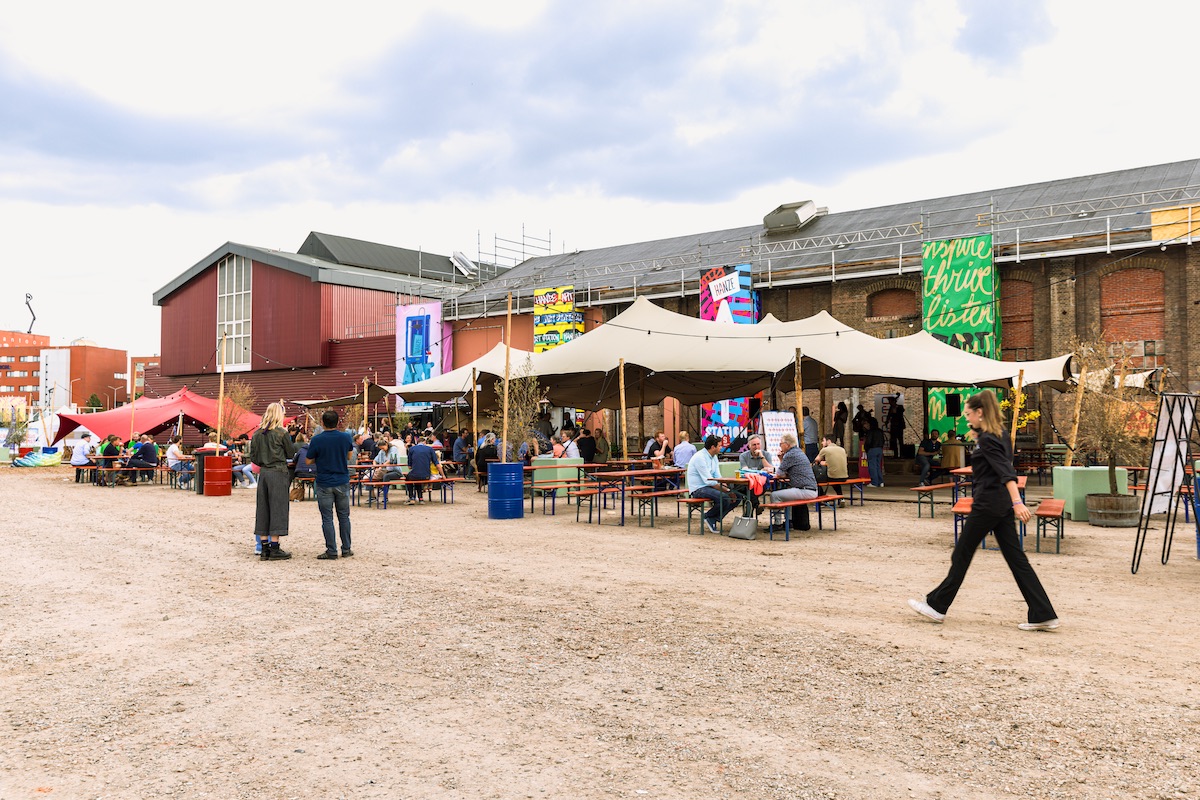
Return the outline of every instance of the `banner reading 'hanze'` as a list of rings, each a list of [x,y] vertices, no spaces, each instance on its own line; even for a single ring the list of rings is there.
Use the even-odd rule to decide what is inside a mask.
[[[573,285],[554,288],[540,289],[535,290],[534,323],[534,353],[540,353],[572,340],[583,334],[584,327],[583,313],[575,311],[574,304]]]
[[[722,266],[709,269],[702,274],[700,284],[700,318],[730,323],[753,324],[758,321],[758,308],[757,297],[751,288],[751,272],[749,263],[733,266]],[[743,435],[750,422],[750,398],[740,397],[714,403],[706,403],[701,406],[701,436],[716,435],[721,438],[725,447],[732,440]]]
[[[1000,322],[997,308],[998,284],[992,253],[991,234],[957,239],[932,241],[923,243],[923,329],[939,340],[962,350],[993,359],[1000,357]],[[948,392],[959,393],[963,401],[980,390],[931,388],[929,392],[928,427],[944,433],[953,428],[960,433],[966,433],[965,417],[950,418],[946,416],[946,396]]]

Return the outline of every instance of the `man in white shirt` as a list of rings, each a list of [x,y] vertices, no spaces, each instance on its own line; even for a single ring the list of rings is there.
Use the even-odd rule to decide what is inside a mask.
[[[561,458],[580,458],[578,447],[570,431],[564,430],[561,434],[561,439],[563,447]]]
[[[90,458],[93,451],[90,433],[83,433],[80,438],[80,442],[73,450],[70,465],[77,467],[81,467],[94,466],[94,461]]]
[[[717,452],[720,446],[720,438],[710,434],[704,441],[705,449],[696,453],[689,462],[687,472],[687,487],[692,498],[703,498],[712,502],[712,507],[703,515],[703,526],[711,533],[718,533],[718,523],[733,509],[741,504],[743,498],[736,492],[727,492],[722,489],[719,481],[721,477]]]

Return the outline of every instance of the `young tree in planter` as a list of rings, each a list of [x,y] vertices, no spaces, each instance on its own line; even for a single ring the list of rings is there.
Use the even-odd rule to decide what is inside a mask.
[[[1109,495],[1118,496],[1116,468],[1124,464],[1137,464],[1146,458],[1148,444],[1131,423],[1134,415],[1143,412],[1142,407],[1132,402],[1136,389],[1127,385],[1126,379],[1129,373],[1128,362],[1121,345],[1112,345],[1103,341],[1079,342],[1074,349],[1074,361],[1082,377],[1082,385],[1076,386],[1075,392],[1083,392],[1079,405],[1078,432],[1073,447],[1078,452],[1094,451],[1108,463]]]
[[[540,386],[537,376],[533,374],[533,363],[527,356],[525,362],[510,375],[507,429],[510,442],[504,443],[510,455],[515,457],[520,442],[525,440],[532,429],[540,410],[540,402],[545,393],[545,387]],[[498,434],[505,429],[502,408],[492,416],[493,431]],[[496,384],[497,396],[503,396],[503,382],[499,380]],[[508,461],[508,456],[501,451],[501,461]]]

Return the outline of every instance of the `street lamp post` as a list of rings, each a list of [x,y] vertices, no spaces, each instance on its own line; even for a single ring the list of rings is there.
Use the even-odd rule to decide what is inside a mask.
[[[112,401],[110,405],[110,410],[115,407],[116,402],[118,398],[118,389],[125,388],[120,385],[107,385],[107,389],[108,388],[113,390]],[[106,395],[107,398],[107,392]]]
[[[82,377],[78,377],[73,379],[70,379],[68,389],[68,396],[66,404],[75,407],[74,398],[74,383],[80,381]]]

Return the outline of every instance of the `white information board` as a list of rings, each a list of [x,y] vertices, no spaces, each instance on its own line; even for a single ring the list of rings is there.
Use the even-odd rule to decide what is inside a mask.
[[[779,465],[780,453],[780,445],[783,435],[790,434],[799,440],[795,416],[789,412],[763,412],[761,416],[763,433],[765,440],[765,449],[773,457],[775,465]]]

